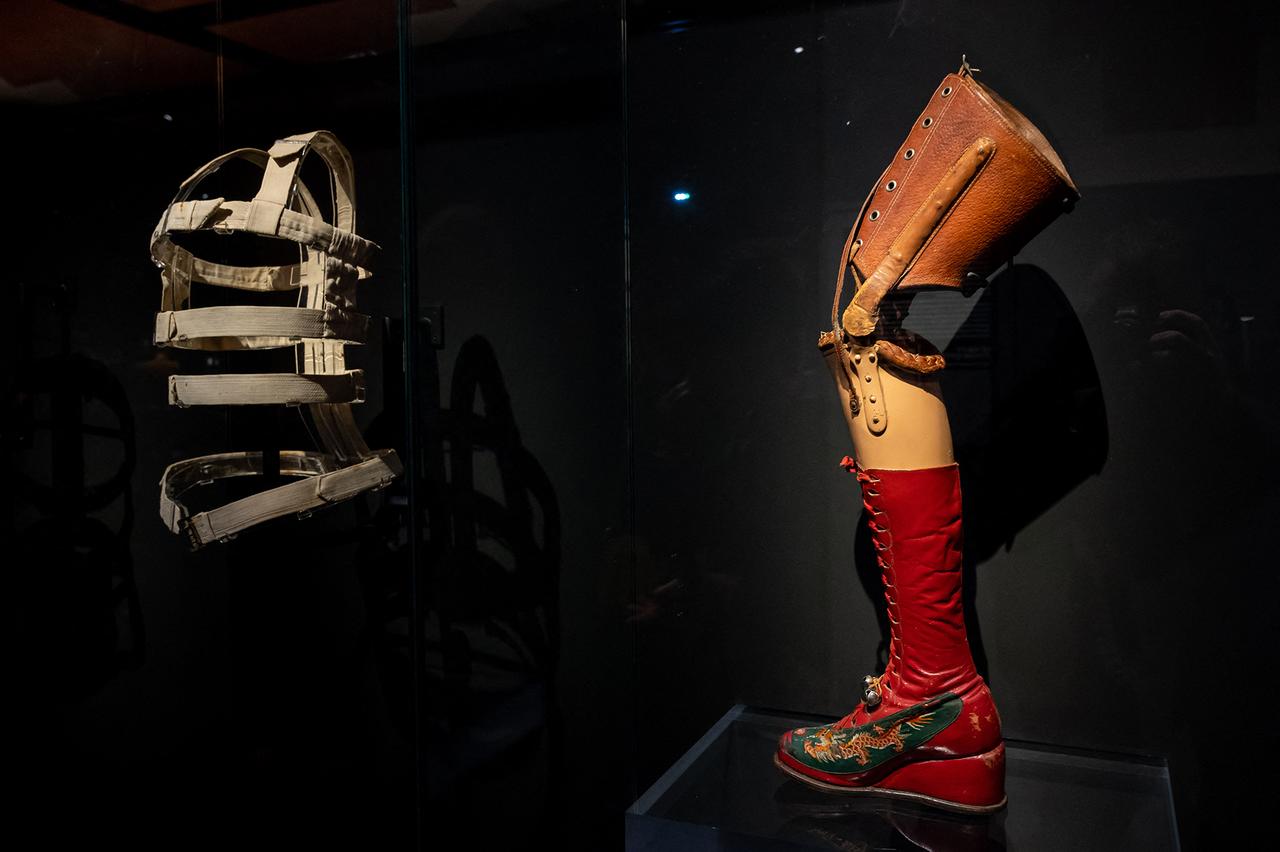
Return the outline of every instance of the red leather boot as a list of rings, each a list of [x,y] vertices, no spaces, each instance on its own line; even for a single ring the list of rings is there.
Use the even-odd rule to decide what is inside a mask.
[[[782,736],[774,761],[786,774],[825,791],[905,798],[959,812],[986,813],[1004,806],[1004,750],[999,717],[988,688],[975,669],[968,644],[961,598],[962,570],[961,492],[957,465],[909,471],[863,470],[847,458],[844,465],[858,476],[885,589],[891,634],[888,664],[882,676],[867,678],[863,702],[848,716],[829,726],[793,729]]]

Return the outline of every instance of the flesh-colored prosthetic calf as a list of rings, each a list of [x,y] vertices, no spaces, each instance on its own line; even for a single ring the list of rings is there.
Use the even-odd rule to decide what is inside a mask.
[[[890,629],[889,660],[882,674],[867,676],[858,708],[834,724],[788,731],[780,739],[774,762],[790,776],[823,790],[904,798],[962,812],[987,813],[1004,806],[1004,749],[999,718],[988,687],[975,669],[968,644],[961,597],[962,561],[961,493],[947,415],[936,376],[946,363],[933,346],[901,328],[912,290],[926,286],[961,289],[968,278],[985,276],[1079,197],[1057,154],[1025,117],[975,79],[967,63],[942,82],[862,208],[843,250],[829,330],[819,337],[819,346],[833,375],[855,454],[840,463],[857,477],[885,591]],[[852,276],[856,291],[841,311],[845,274]]]
[[[954,462],[951,432],[937,374],[917,374],[883,365],[874,347],[859,347],[850,352],[834,342],[834,333],[823,334],[819,346],[834,380],[858,464],[867,469],[909,470],[945,466]],[[861,390],[856,401],[851,401],[854,385]]]

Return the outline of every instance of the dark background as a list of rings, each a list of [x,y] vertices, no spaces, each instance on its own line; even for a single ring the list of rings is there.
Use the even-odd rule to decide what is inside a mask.
[[[190,2],[60,3],[26,0],[5,6],[0,74],[10,225],[5,532],[13,543],[6,636],[16,808],[48,833],[86,839],[127,829],[139,847],[234,840],[400,848],[419,836],[438,848],[499,848],[517,836],[579,849],[620,846],[622,810],[735,701],[829,715],[848,712],[881,644],[874,587],[857,569],[858,494],[835,462],[851,449],[815,339],[825,322],[838,249],[859,203],[937,81],[967,54],[984,81],[1030,115],[1062,155],[1084,198],[978,294],[921,296],[910,321],[949,354],[944,383],[964,479],[971,630],[1010,738],[1169,757],[1184,846],[1211,849],[1248,839],[1275,789],[1267,765],[1277,745],[1267,708],[1277,638],[1272,523],[1280,416],[1272,397],[1278,294],[1273,238],[1279,161],[1277,16],[1265,3],[1222,4],[1191,14],[1166,4],[428,2],[414,5],[418,290],[439,342],[424,338],[414,391],[424,525],[421,690],[415,699],[403,541],[405,488],[300,521],[286,519],[193,555],[155,519],[156,481],[167,462],[222,450],[308,445],[293,416],[170,409],[149,335],[160,286],[144,242],[179,181],[217,152],[323,126],[351,147],[357,167],[360,231],[385,249],[359,306],[376,317],[401,315],[400,91],[393,3],[229,3]],[[136,426],[136,460],[125,492],[89,512],[75,500],[78,437],[40,431],[49,402],[25,376],[97,375],[63,350],[95,359],[119,382]],[[374,446],[401,446],[404,393],[394,328],[351,357],[369,372],[370,398],[358,412]],[[82,455],[91,481],[126,463],[121,449],[87,442]],[[114,544],[91,547],[69,535],[89,514],[114,533]],[[42,505],[23,477],[63,483]],[[181,370],[227,369],[178,352]]]

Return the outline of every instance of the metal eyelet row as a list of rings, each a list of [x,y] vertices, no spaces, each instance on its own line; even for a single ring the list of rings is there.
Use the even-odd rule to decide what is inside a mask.
[[[908,148],[903,154],[903,158],[908,161],[913,159],[917,152],[915,148]],[[898,187],[897,181],[891,179],[884,186],[885,191],[892,192]],[[926,129],[931,127],[934,123],[934,119],[930,116],[926,116],[921,122],[921,126]],[[945,86],[940,93],[942,97],[949,97],[954,91],[953,86]],[[870,211],[869,218],[870,221],[877,221],[880,217],[879,209]],[[862,240],[857,240],[854,245],[861,245]]]
[[[882,698],[884,693],[892,689],[892,685],[884,678],[893,667],[902,664],[901,651],[900,621],[895,614],[898,605],[896,585],[893,581],[893,570],[892,559],[893,537],[889,529],[891,525],[887,516],[884,524],[873,521],[869,523],[875,533],[872,542],[878,552],[876,560],[881,570],[881,581],[884,587],[884,594],[887,605],[887,615],[890,625],[890,645],[889,664],[877,687],[878,698]],[[885,509],[876,510],[870,505],[872,496],[879,496],[879,492],[864,487],[864,505],[876,517],[886,515]],[[868,484],[878,484],[879,478],[868,477]],[[881,538],[887,539],[883,544]]]

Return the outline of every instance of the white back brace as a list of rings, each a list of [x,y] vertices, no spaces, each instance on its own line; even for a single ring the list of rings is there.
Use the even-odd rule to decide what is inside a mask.
[[[169,465],[161,478],[160,515],[172,533],[187,532],[193,548],[228,539],[252,525],[291,513],[303,514],[391,483],[403,469],[394,450],[370,451],[357,427],[349,404],[364,401],[363,372],[345,369],[344,344],[364,343],[370,318],[354,311],[356,283],[369,276],[368,267],[379,246],[356,235],[353,166],[349,153],[331,132],[316,131],[279,140],[267,151],[243,147],[215,158],[185,180],[153,233],[150,254],[162,271],[162,304],[155,323],[154,343],[159,346],[216,351],[296,347],[298,368],[295,373],[176,375],[169,377],[170,405],[307,405],[324,451],[284,451],[279,454],[279,474],[300,479],[192,516],[182,501],[189,490],[223,479],[264,473],[262,452],[235,452],[202,456]],[[235,266],[205,261],[172,241],[171,234],[203,230],[249,233],[298,243],[300,263],[286,266]],[[197,185],[227,162],[239,157],[264,169],[261,186],[252,201],[188,200]],[[298,307],[237,306],[191,307],[192,282],[250,291],[298,291]],[[311,150],[320,156],[330,171],[334,222],[329,224],[297,172]]]

